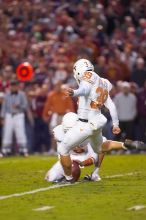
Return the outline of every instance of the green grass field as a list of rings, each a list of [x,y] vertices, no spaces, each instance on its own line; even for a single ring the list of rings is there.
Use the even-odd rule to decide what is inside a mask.
[[[91,220],[97,219],[102,220],[142,220],[146,219],[146,208],[136,211],[127,209],[133,206],[140,205],[146,205],[146,155],[124,155],[120,156],[107,156],[104,161],[100,174],[103,180],[99,182],[90,182],[74,184],[64,187],[50,189],[49,187],[54,185],[44,181],[44,176],[46,172],[53,164],[57,159],[56,157],[34,156],[27,158],[4,158],[0,159],[0,219],[13,220]],[[44,188],[45,191],[40,192],[36,192],[32,194],[20,195],[20,193],[34,190]],[[36,211],[32,210],[45,206],[53,206],[52,209],[44,211]],[[82,169],[82,176],[91,171],[92,167]],[[10,195],[18,193],[17,197],[13,197],[2,199],[2,196]]]

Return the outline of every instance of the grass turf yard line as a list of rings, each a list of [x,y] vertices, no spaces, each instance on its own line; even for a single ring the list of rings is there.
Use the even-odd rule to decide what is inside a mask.
[[[34,211],[45,211],[56,207],[52,206],[44,206],[42,207],[38,207],[40,208],[31,209]]]
[[[8,195],[4,196],[0,196],[0,200],[2,200],[14,197],[18,197],[30,194],[32,194],[45,191],[52,189],[64,187],[71,186],[73,186],[79,183],[78,181],[77,183],[73,184],[63,184],[50,186],[45,188],[41,188],[30,191],[19,193]]]
[[[37,193],[45,191],[52,189],[64,187],[69,186],[73,186],[77,184],[81,183],[83,182],[77,182],[74,184],[63,184],[50,186],[45,188],[41,188],[30,191],[19,193],[8,195],[4,196],[0,196],[0,200],[2,200],[14,197],[18,197],[26,195],[31,194]],[[132,176],[137,174],[137,172],[133,173],[131,173],[119,174],[111,176],[106,176],[104,177],[105,179],[114,178],[128,176]]]
[[[146,204],[146,155],[117,155],[109,156],[107,155],[103,162],[100,174],[104,181],[96,182],[90,182],[83,184],[78,184],[73,187],[63,187],[52,190],[44,191],[40,193],[35,193],[28,196],[14,197],[10,199],[0,200],[0,219],[13,220],[76,220],[124,220],[141,220],[145,219],[146,213],[146,209],[142,209],[137,211],[128,211],[127,208],[140,204]],[[0,195],[9,195],[13,193],[25,192],[40,188],[44,188],[52,185],[44,181],[44,176],[47,171],[58,159],[54,157],[45,157],[33,156],[35,157],[23,158],[4,158],[0,161]],[[35,212],[31,209],[44,206],[53,206],[56,208],[43,212]],[[113,176],[119,174],[130,173],[133,172],[138,172],[135,176],[129,176],[103,179],[107,176]],[[82,170],[82,177],[86,174],[92,171],[93,167],[88,167]],[[7,161],[7,164],[1,163],[1,161]],[[42,173],[38,172],[40,170],[45,170]]]
[[[131,173],[119,174],[112,175],[110,176],[106,176],[102,178],[104,179],[108,179],[122,177],[127,176],[131,176],[139,174],[141,172],[132,172]]]
[[[146,205],[136,205],[127,209],[129,211],[135,210],[136,211],[146,208]]]

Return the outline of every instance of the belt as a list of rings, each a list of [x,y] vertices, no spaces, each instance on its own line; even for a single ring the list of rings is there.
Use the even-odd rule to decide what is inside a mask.
[[[89,121],[87,119],[83,119],[79,118],[80,121],[87,123]]]

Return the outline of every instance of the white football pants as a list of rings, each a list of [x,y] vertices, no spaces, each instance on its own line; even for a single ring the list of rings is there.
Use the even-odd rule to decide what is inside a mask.
[[[10,153],[11,151],[10,146],[12,145],[13,139],[13,133],[15,134],[17,143],[19,146],[20,147],[19,152],[21,152],[26,153],[27,151],[26,144],[27,146],[27,141],[25,129],[25,118],[24,113],[20,113],[12,116],[11,114],[7,113],[5,117],[4,124],[3,132],[2,145],[2,152],[5,153]]]
[[[79,121],[77,122],[75,126],[70,129],[69,130],[65,135],[63,140],[60,144],[58,148],[58,152],[59,154],[64,156],[69,155],[70,150],[77,146],[87,139],[88,138],[89,138],[92,140],[90,141],[91,145],[96,152],[99,150],[96,148],[101,148],[102,142],[102,129],[105,124],[107,121],[107,120],[102,114],[98,114],[90,123],[90,121],[87,123]]]

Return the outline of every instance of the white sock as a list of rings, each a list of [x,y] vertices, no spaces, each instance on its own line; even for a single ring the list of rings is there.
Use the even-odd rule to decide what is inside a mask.
[[[99,170],[99,167],[95,167],[92,174],[95,173],[93,174],[98,174]]]
[[[124,150],[128,150],[127,149],[124,145],[124,143],[122,143],[122,147]]]

